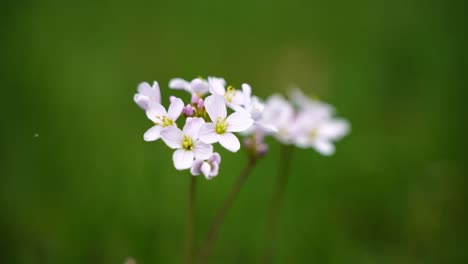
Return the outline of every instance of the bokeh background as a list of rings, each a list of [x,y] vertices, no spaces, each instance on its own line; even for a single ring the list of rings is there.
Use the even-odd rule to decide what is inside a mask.
[[[141,263],[182,263],[185,216],[189,173],[175,171],[171,162],[172,153],[162,142],[146,143],[141,136],[152,125],[132,99],[138,82],[159,80],[165,102],[171,93],[166,84],[173,77],[222,76],[237,87],[244,81],[252,85],[256,94],[264,98],[295,84],[310,94],[334,104],[339,114],[351,120],[353,133],[337,144],[337,155],[324,158],[312,150],[294,150],[292,168],[279,229],[279,239],[274,263],[468,263],[466,155],[465,117],[467,41],[467,1],[419,0],[359,1],[88,1],[21,0],[2,2],[0,10],[0,47],[2,75],[0,189],[0,259],[5,263],[122,263],[129,255]],[[209,263],[259,263],[264,246],[267,206],[280,158],[278,142],[269,139],[270,153],[254,171],[228,215]],[[223,156],[221,175],[211,181],[198,179],[196,237],[199,244],[215,212],[246,160],[244,153],[229,153],[218,148]]]

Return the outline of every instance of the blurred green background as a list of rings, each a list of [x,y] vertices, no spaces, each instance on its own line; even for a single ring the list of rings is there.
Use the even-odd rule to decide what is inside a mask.
[[[165,103],[171,92],[166,86],[171,77],[222,76],[231,84],[251,83],[255,93],[264,98],[293,84],[335,105],[339,114],[351,120],[353,133],[337,144],[337,154],[327,159],[312,150],[298,150],[294,152],[292,169],[279,230],[279,240],[274,263],[468,263],[466,164],[463,156],[466,152],[465,120],[467,33],[466,1],[419,0],[375,1],[165,1],[87,1],[20,0],[2,2],[0,10],[2,73],[0,195],[0,259],[5,263],[122,263],[128,255],[140,263],[182,263],[185,215],[189,174],[173,169],[170,150],[161,142],[145,143],[141,135],[152,125],[132,99],[138,82],[159,80]],[[225,222],[210,263],[259,263],[263,249],[267,206],[279,161],[279,144],[269,139],[271,151],[252,174]],[[196,237],[199,244],[215,212],[246,160],[244,153],[229,154],[218,145],[223,157],[221,174],[212,181],[198,180]]]

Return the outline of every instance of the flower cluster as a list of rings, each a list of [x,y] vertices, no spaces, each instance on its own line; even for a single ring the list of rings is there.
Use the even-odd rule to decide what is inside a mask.
[[[138,92],[134,97],[134,101],[145,111],[148,118],[153,122],[153,126],[144,133],[144,141],[154,141],[161,139],[169,148],[174,149],[173,160],[175,168],[179,170],[189,169],[194,176],[202,174],[208,179],[215,177],[218,173],[221,157],[218,153],[213,152],[213,144],[218,143],[223,147],[232,152],[237,152],[241,147],[240,142],[235,133],[246,132],[252,128],[256,122],[255,116],[251,114],[251,89],[249,85],[242,85],[242,90],[237,90],[232,86],[227,87],[224,78],[208,77],[207,79],[197,78],[189,82],[179,78],[172,79],[168,84],[171,89],[187,91],[191,96],[190,103],[184,104],[183,100],[174,96],[170,96],[170,103],[167,109],[162,105],[159,84],[155,81],[152,86],[145,82],[138,85]],[[180,130],[178,123],[182,126]]]
[[[334,117],[335,109],[330,105],[314,99],[309,98],[297,89],[291,92],[289,101],[280,95],[276,94],[271,96],[266,102],[262,114],[263,122],[271,125],[277,129],[277,133],[273,134],[277,140],[284,144],[290,145],[294,145],[300,148],[313,148],[321,154],[327,156],[331,155],[336,151],[333,142],[338,140],[350,132],[350,126],[348,121],[344,119]]]
[[[232,152],[237,152],[241,146],[240,142],[235,133],[245,136],[244,144],[251,156],[255,158],[265,155],[267,151],[267,146],[264,142],[265,136],[271,135],[284,144],[293,145],[303,148],[313,148],[323,155],[330,155],[334,153],[334,142],[349,132],[349,125],[346,120],[335,118],[333,106],[308,98],[298,90],[293,91],[290,96],[290,101],[277,94],[273,95],[265,102],[253,95],[251,86],[247,84],[242,84],[241,89],[236,89],[232,86],[227,86],[224,78],[210,77],[204,79],[200,77],[189,81],[178,78],[170,80],[169,88],[188,92],[191,96],[189,103],[185,104],[183,100],[174,96],[170,96],[170,103],[167,109],[162,105],[159,83],[155,82],[151,85],[145,82],[138,85],[138,92],[134,97],[134,101],[145,111],[148,118],[153,122],[153,126],[144,133],[144,141],[154,141],[161,139],[169,148],[174,149],[173,160],[175,168],[179,170],[189,169],[194,176],[202,174],[209,180],[218,174],[221,156],[213,150],[213,144],[218,143],[226,149]]]

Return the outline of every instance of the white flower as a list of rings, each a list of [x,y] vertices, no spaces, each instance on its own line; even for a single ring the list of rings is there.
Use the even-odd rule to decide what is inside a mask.
[[[298,125],[295,134],[294,142],[296,146],[303,148],[313,148],[323,155],[328,156],[334,154],[335,148],[332,142],[340,139],[350,131],[350,126],[347,120],[314,115],[310,110],[300,114],[302,115],[297,119]]]
[[[219,166],[221,162],[221,156],[217,153],[213,153],[209,159],[207,160],[195,160],[191,169],[191,171],[192,175],[196,176],[202,174],[204,175],[207,180],[209,180],[218,175],[219,167]]]
[[[226,84],[223,78],[209,77],[208,80],[209,86],[209,90],[212,95],[216,95],[224,97],[225,100],[227,105],[235,110],[235,106],[242,105],[244,102],[244,97],[242,92],[237,90],[232,86],[225,87]]]
[[[151,104],[146,112],[147,116],[155,125],[145,132],[144,137],[144,141],[154,141],[160,138],[161,132],[168,127],[176,126],[176,120],[180,115],[184,107],[184,104],[182,100],[176,97],[170,104],[168,111],[160,104],[158,103]]]
[[[176,149],[173,155],[173,160],[175,168],[179,170],[183,170],[192,167],[194,159],[204,160],[209,158],[211,155],[213,150],[213,146],[202,142],[199,139],[199,133],[200,127],[204,124],[204,120],[201,118],[188,118],[182,131],[174,126],[169,127],[161,132],[161,138],[171,149]]]
[[[183,79],[179,78],[175,78],[170,80],[169,85],[170,88],[180,90],[184,90],[192,94],[196,94],[199,98],[205,94],[209,92],[209,86],[207,81],[202,79],[203,78],[196,78],[189,82]]]
[[[200,139],[206,143],[211,144],[217,142],[230,151],[237,152],[240,148],[240,143],[236,136],[231,132],[239,132],[247,130],[254,122],[248,113],[244,111],[235,112],[228,116],[227,113],[226,105],[223,98],[219,96],[213,95],[205,98],[205,108],[212,122],[204,124],[200,131]]]
[[[147,82],[143,82],[139,84],[137,89],[138,91],[139,92],[134,95],[134,100],[137,105],[144,110],[147,110],[150,106],[151,104],[155,103],[160,104],[161,102],[160,88],[158,82],[154,81],[152,88]]]
[[[263,122],[276,128],[278,132],[273,135],[281,142],[285,144],[290,144],[293,138],[292,129],[295,122],[295,111],[292,105],[280,95],[276,94],[270,96],[266,102],[262,115],[262,120]]]

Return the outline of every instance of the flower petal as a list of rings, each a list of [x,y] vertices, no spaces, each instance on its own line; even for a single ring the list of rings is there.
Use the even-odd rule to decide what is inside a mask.
[[[191,168],[191,174],[195,176],[202,174],[201,173],[201,167],[204,162],[201,160],[195,160],[193,163],[193,164]]]
[[[327,156],[334,154],[335,150],[335,148],[334,146],[331,142],[323,140],[318,140],[320,141],[316,141],[313,146],[320,154]]]
[[[222,78],[212,77],[208,77],[209,92],[215,95],[219,95],[224,96],[224,95],[226,92],[225,86],[226,84],[225,80]]]
[[[343,119],[336,119],[328,122],[323,123],[319,128],[318,133],[320,136],[325,138],[334,140],[339,139],[348,133],[350,129],[350,126],[348,121]]]
[[[183,132],[178,128],[174,126],[169,126],[164,129],[161,133],[161,137],[168,147],[175,149],[182,148],[183,134]]]
[[[195,78],[197,79],[192,80],[190,84],[192,92],[197,94],[199,95],[203,95],[207,93],[209,89],[207,82],[199,78]]]
[[[213,147],[211,144],[207,144],[202,142],[198,140],[194,143],[194,147],[193,151],[194,153],[194,157],[197,159],[206,160],[210,158],[213,152]]]
[[[192,167],[194,160],[194,155],[192,151],[187,151],[182,149],[178,149],[174,152],[173,157],[173,159],[174,165],[177,170],[183,170]]]
[[[142,94],[143,95],[148,96],[151,92],[151,87],[148,82],[143,82],[139,84],[137,88],[138,93]]]
[[[240,143],[238,139],[234,134],[228,132],[217,136],[219,137],[219,142],[223,147],[232,152],[237,152],[240,148]]]
[[[242,85],[242,93],[244,98],[243,99],[243,104],[247,107],[251,105],[251,91],[252,89],[250,85],[245,83],[243,84]]]
[[[134,95],[134,101],[141,109],[146,110],[148,109],[150,104],[150,98],[146,96],[138,93]]]
[[[236,90],[234,94],[234,95],[231,100],[231,104],[236,105],[243,105],[244,103],[244,97],[243,93],[237,90]]]
[[[169,85],[169,86],[171,89],[184,90],[191,92],[191,88],[190,83],[183,79],[179,78],[174,78],[170,80]]]
[[[215,125],[212,123],[205,123],[205,124],[201,126],[199,133],[199,139],[205,143],[210,144],[214,143],[218,141],[218,137],[215,131]]]
[[[224,97],[219,96],[215,95],[211,95],[206,98],[204,102],[205,106],[205,108],[208,114],[213,122],[217,122],[216,121],[218,117],[225,118],[227,115],[227,111],[225,103]]]
[[[154,122],[158,122],[162,121],[158,117],[166,116],[167,114],[167,113],[165,109],[161,104],[155,103],[153,104],[151,104],[146,112],[147,117],[152,121]]]
[[[150,100],[155,103],[161,103],[161,98],[160,89],[159,85],[157,81],[155,81],[154,80],[153,85],[149,94]]]
[[[219,168],[219,164],[217,163],[212,163],[211,166],[211,170],[209,175],[210,176],[205,178],[208,180],[209,180],[218,175]]]
[[[233,112],[229,117],[227,117],[226,121],[228,124],[227,131],[230,132],[240,132],[246,130],[251,127],[254,122],[254,121],[247,112],[243,111]]]
[[[209,160],[209,161],[213,163],[217,163],[220,164],[221,162],[221,158],[220,154],[215,152],[216,153],[213,153]]]
[[[156,125],[148,129],[144,134],[144,140],[147,141],[154,141],[159,139],[161,135],[161,130],[164,128],[160,127],[162,126]]]
[[[182,112],[184,105],[183,101],[179,98],[174,98],[176,99],[172,100],[168,110],[168,117],[172,119],[174,121],[179,117]]]
[[[201,126],[206,123],[204,121],[202,118],[187,118],[185,126],[183,127],[183,131],[187,136],[191,137],[195,140],[198,139]]]
[[[211,170],[211,166],[206,162],[202,162],[204,163],[202,164],[200,169],[201,171],[207,179],[209,178]]]

